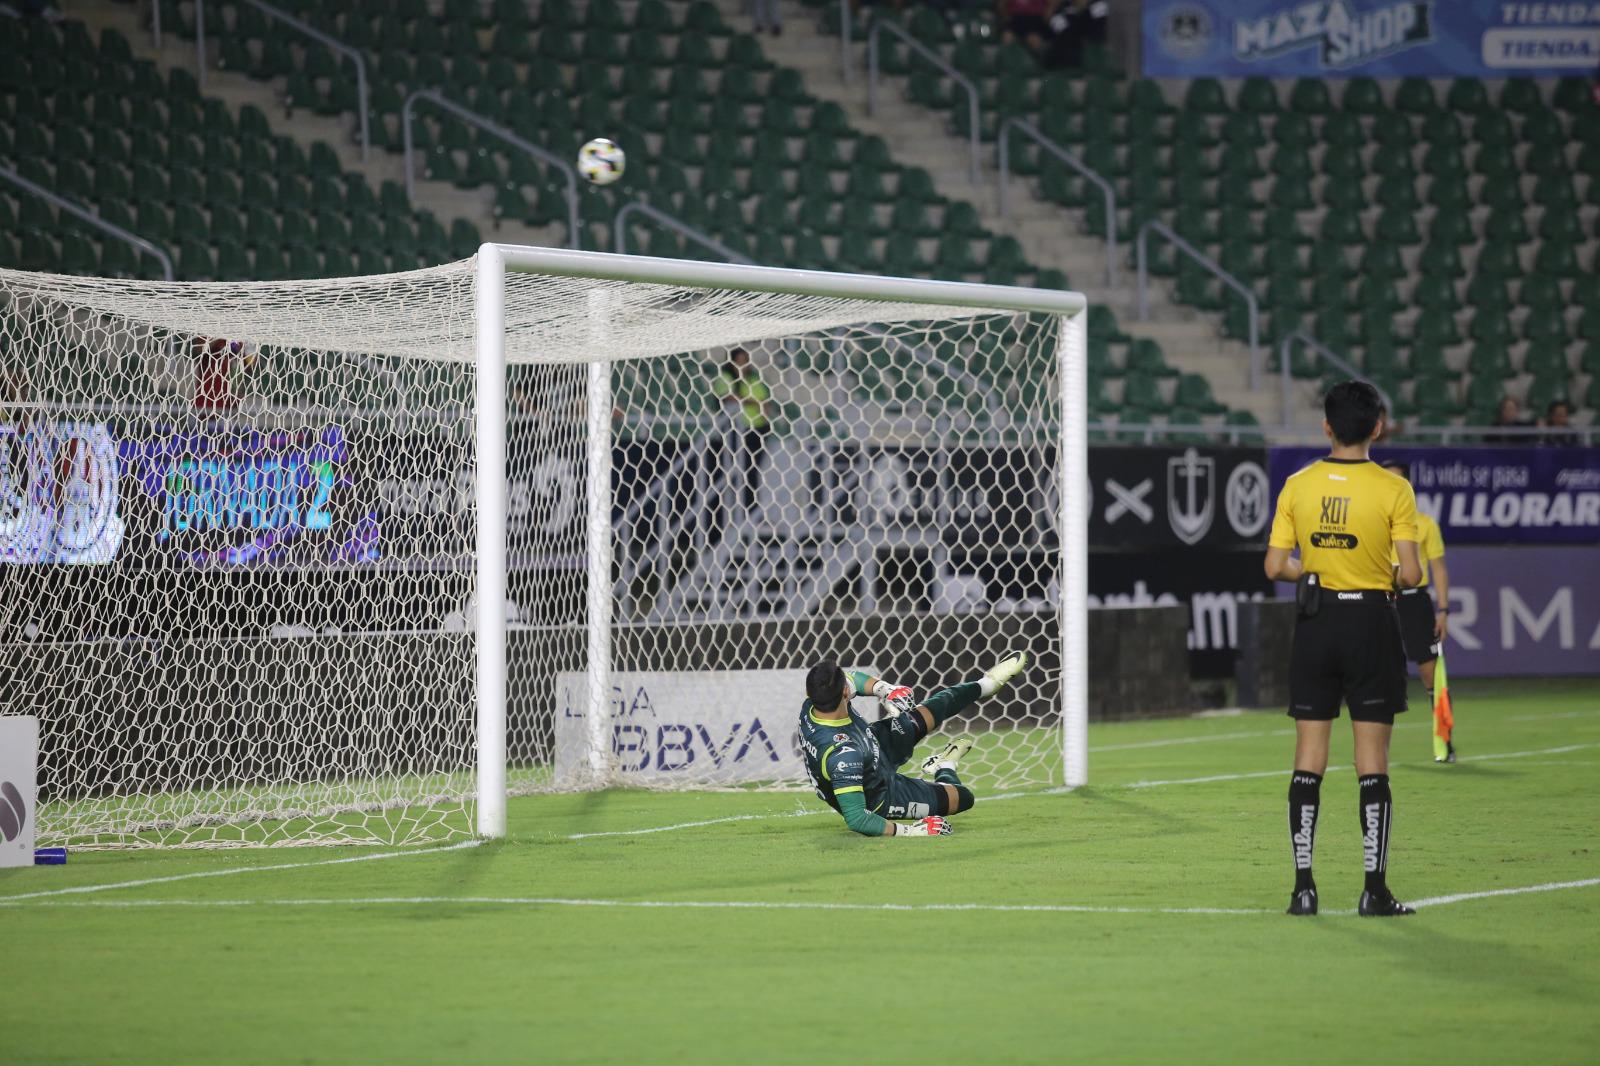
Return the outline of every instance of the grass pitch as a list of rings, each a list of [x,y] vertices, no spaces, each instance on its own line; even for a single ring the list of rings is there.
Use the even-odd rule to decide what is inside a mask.
[[[458,1061],[680,1063],[953,1062],[1401,1062],[1594,1064],[1600,1032],[1600,684],[1467,682],[1456,687],[1460,764],[1435,767],[1420,699],[1396,729],[1391,882],[1403,899],[1434,903],[1409,920],[1373,921],[1333,912],[1308,920],[1283,917],[1291,876],[1284,800],[1292,725],[1277,713],[1092,726],[1092,787],[1069,794],[984,797],[944,840],[865,840],[801,795],[604,793],[514,799],[507,842],[386,858],[371,849],[77,854],[66,867],[0,872],[0,1062],[392,1063]],[[1324,793],[1316,868],[1324,910],[1353,910],[1362,878],[1348,725],[1340,725]]]

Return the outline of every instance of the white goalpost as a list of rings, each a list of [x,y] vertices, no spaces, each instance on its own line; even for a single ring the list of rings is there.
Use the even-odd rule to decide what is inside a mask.
[[[829,657],[931,692],[1023,647],[1036,664],[1014,687],[945,727],[979,740],[965,765],[976,788],[1077,786],[1087,782],[1087,408],[1085,298],[1075,293],[488,245],[471,261],[391,276],[290,283],[174,284],[0,272],[0,713],[40,717],[39,843],[122,847],[424,842],[462,835],[504,836],[507,797],[558,788],[801,788],[794,730],[807,666]]]

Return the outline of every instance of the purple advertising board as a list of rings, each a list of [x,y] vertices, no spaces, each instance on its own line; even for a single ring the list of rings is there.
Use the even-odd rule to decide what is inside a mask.
[[[1451,677],[1533,675],[1600,676],[1600,547],[1465,547],[1446,551],[1451,600],[1450,630],[1445,651]]]
[[[1447,548],[1459,544],[1600,544],[1600,449],[1575,447],[1480,447],[1386,446],[1373,452],[1375,461],[1395,460],[1408,464],[1419,508],[1438,521]],[[1326,447],[1281,447],[1270,450],[1269,474],[1274,502],[1287,477],[1327,452]]]

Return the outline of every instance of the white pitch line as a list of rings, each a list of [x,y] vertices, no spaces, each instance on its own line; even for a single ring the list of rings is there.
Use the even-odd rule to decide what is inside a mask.
[[[475,839],[441,847],[379,853],[313,861],[199,871],[137,880],[62,888],[0,897],[0,904],[22,900],[101,892],[195,879],[346,864],[429,855],[476,847],[485,841]]]
[[[1434,897],[1413,901],[1410,905],[1417,908],[1438,906],[1479,899],[1547,892],[1559,890],[1588,887],[1600,885],[1600,877],[1573,881],[1549,883],[1538,885],[1463,893]]]
[[[1239,916],[1282,914],[1279,909],[1203,907],[1139,907],[1072,904],[894,903],[848,903],[821,901],[735,901],[628,900],[545,897],[471,897],[421,896],[332,899],[228,900],[47,900],[31,903],[0,899],[0,906],[134,909],[167,907],[190,908],[375,906],[420,906],[447,905],[650,909],[909,912],[1047,913],[1125,915],[1194,915]],[[1435,907],[1490,898],[1577,889],[1600,885],[1600,878],[1587,879],[1431,897],[1411,903],[1415,907]],[[1326,915],[1351,916],[1352,911],[1327,911]]]
[[[1291,729],[1280,730],[1240,732],[1130,743],[1095,746],[1088,748],[1091,754],[1114,751],[1122,751],[1234,740],[1284,736],[1293,736],[1295,731]]]
[[[1565,712],[1558,712],[1512,716],[1508,717],[1506,721],[1527,721],[1567,719],[1592,716],[1600,713],[1600,709],[1588,709]]]
[[[797,810],[783,813],[755,814],[738,815],[631,830],[593,832],[569,834],[565,839],[576,840],[610,837],[643,835],[745,821],[774,819],[812,816],[823,812],[819,810]]]

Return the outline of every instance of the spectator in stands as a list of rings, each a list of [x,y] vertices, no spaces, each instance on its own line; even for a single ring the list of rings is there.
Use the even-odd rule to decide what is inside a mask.
[[[1571,412],[1569,402],[1562,397],[1550,401],[1545,418],[1538,424],[1551,429],[1563,429],[1568,431],[1563,433],[1550,433],[1539,438],[1539,443],[1548,446],[1577,446],[1581,443],[1579,435],[1571,430],[1570,416]]]
[[[1522,417],[1520,405],[1516,398],[1508,395],[1501,400],[1496,418],[1492,425],[1498,427],[1517,429],[1526,428],[1531,424]],[[1483,440],[1488,443],[1517,444],[1530,442],[1528,436],[1516,433],[1486,434]]]
[[[753,506],[759,479],[759,471],[771,430],[769,411],[771,394],[751,362],[748,351],[740,346],[731,352],[729,359],[713,382],[711,390],[740,431],[744,463],[743,496],[746,506]]]
[[[768,30],[774,37],[782,34],[780,4],[779,0],[747,0],[753,21],[753,28],[756,35]]]
[[[1049,21],[1051,0],[1000,0],[999,16],[1003,37],[1007,42],[1019,41],[1036,53],[1041,53],[1051,32]]]
[[[233,390],[235,369],[248,370],[255,363],[256,353],[253,345],[217,338],[196,337],[191,343],[191,353],[194,363],[194,387],[193,402],[196,409],[201,412],[218,413],[233,410],[238,402]]]
[[[1051,68],[1078,68],[1083,66],[1085,43],[1103,44],[1106,39],[1109,20],[1109,0],[1060,0],[1049,19],[1047,41],[1041,56],[1042,63]]]

